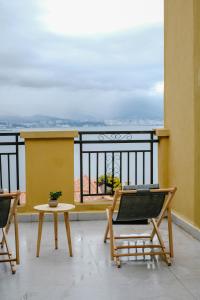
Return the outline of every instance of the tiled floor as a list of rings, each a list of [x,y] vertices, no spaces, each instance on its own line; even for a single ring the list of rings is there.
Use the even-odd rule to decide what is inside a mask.
[[[37,223],[20,223],[21,264],[17,268],[17,273],[12,275],[8,265],[4,264],[0,264],[0,300],[25,300],[29,299],[46,300],[54,300],[67,299],[72,300],[88,299],[101,300],[146,299],[150,300],[163,299],[161,300],[174,299],[181,300],[200,299],[200,242],[194,239],[186,233],[174,225],[175,253],[175,259],[172,266],[168,267],[163,261],[145,261],[141,260],[135,261],[123,261],[121,269],[117,269],[114,263],[110,262],[109,255],[109,243],[105,244],[102,241],[106,221],[72,221],[71,225],[73,244],[74,257],[70,258],[68,255],[65,230],[63,222],[59,222],[59,249],[54,251],[53,232],[53,224],[49,222],[44,223],[43,237],[41,247],[41,253],[39,258],[35,258],[37,230]],[[122,227],[123,233],[131,228]],[[161,231],[166,235],[165,225]],[[11,231],[10,239],[13,233]]]

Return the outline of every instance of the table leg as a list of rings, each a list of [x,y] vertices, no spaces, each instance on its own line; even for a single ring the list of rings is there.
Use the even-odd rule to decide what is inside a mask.
[[[38,231],[38,235],[37,246],[37,250],[36,257],[39,257],[40,250],[40,246],[42,233],[42,229],[44,214],[44,212],[40,212],[39,215]]]
[[[70,229],[69,216],[68,212],[64,212],[64,218],[66,229],[67,236],[68,242],[69,252],[71,257],[73,256],[72,251],[72,247],[71,238]]]
[[[58,249],[58,215],[56,212],[52,214],[54,214],[54,229],[55,243],[55,249]]]

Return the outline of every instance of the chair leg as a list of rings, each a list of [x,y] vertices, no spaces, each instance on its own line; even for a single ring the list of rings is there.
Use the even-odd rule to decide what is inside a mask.
[[[165,245],[160,233],[156,222],[155,219],[152,219],[152,221],[155,231],[155,233],[157,236],[162,249],[162,252],[167,264],[168,264],[169,267],[171,265],[171,263],[170,259],[166,253]]]
[[[104,236],[104,243],[106,243],[109,231],[109,223],[108,221],[106,228]]]
[[[159,227],[165,215],[165,214],[169,208],[170,206],[170,204],[174,195],[175,191],[174,192],[169,194],[163,208],[162,209],[161,213],[157,221],[157,226]],[[155,228],[153,228],[153,230],[151,234],[150,241],[152,242],[154,237],[156,233]]]
[[[10,253],[8,245],[5,234],[3,229],[2,227],[3,238],[6,248],[8,257],[10,261],[9,261],[12,273],[13,274],[17,273],[16,272],[15,268],[12,261],[11,262],[12,256]]]
[[[119,269],[121,266],[121,264],[119,256],[116,256],[115,259],[116,265]]]
[[[169,243],[170,257],[172,258],[174,257],[173,242],[173,238],[172,223],[171,208],[169,208],[168,211],[168,233]]]
[[[15,241],[16,257],[16,262],[19,266],[20,262],[19,247],[19,235],[18,226],[17,215],[15,212],[14,217],[14,225],[15,237]]]
[[[9,229],[12,222],[13,216],[13,209],[12,207],[12,211],[9,215],[7,224],[5,228],[5,233],[8,234]],[[3,236],[1,241],[0,244],[2,249],[3,249],[5,242],[4,236]]]
[[[110,238],[110,254],[111,260],[114,260],[114,236],[113,232],[112,219],[112,212],[109,208],[108,213],[108,222],[109,226]]]
[[[3,235],[1,242],[0,241],[1,249],[3,249],[5,241],[4,238],[4,237]]]
[[[153,242],[153,239],[155,235],[155,230],[154,227],[150,236],[150,241]]]

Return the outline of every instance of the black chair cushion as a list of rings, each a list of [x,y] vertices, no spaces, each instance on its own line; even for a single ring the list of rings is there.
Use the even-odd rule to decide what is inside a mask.
[[[0,197],[0,228],[4,228],[6,226],[8,219],[10,209],[11,201],[12,197]]]
[[[164,204],[166,192],[158,192],[154,193],[149,191],[150,190],[138,190],[137,192],[133,193],[126,194],[122,194],[120,202],[119,209],[116,219],[117,220],[113,220],[113,224],[118,224],[126,222],[126,224],[132,224],[132,222],[137,221],[144,222],[144,220],[148,220],[149,219],[158,217]]]
[[[123,190],[144,190],[155,189],[159,189],[159,184],[146,184],[142,185],[127,185],[123,187]]]

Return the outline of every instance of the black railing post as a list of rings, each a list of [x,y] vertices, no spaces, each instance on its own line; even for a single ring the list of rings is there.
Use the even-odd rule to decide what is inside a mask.
[[[120,177],[120,183],[122,187],[122,152],[120,152],[119,156],[120,154],[120,175],[119,173]]]
[[[114,174],[115,170],[115,155],[113,151],[112,154],[112,196],[114,193],[114,180],[115,172]]]
[[[89,194],[91,194],[91,153],[88,153],[88,173],[89,177],[88,181],[89,185]]]
[[[106,185],[107,181],[107,154],[105,151],[104,156],[104,178],[105,180],[104,191],[105,195],[107,192],[107,183]]]
[[[18,134],[17,133],[15,137],[16,147],[16,185],[18,191],[19,189],[19,146],[18,142],[19,142],[18,138]]]
[[[99,155],[97,151],[96,156],[96,191],[97,195],[99,190],[98,189],[98,184],[99,170]]]
[[[138,175],[137,168],[137,161],[138,163],[137,156],[137,152],[135,152],[135,183],[137,186],[137,179]]]
[[[83,148],[82,139],[82,135],[79,131],[80,150],[80,202],[83,203]]]
[[[7,165],[8,179],[8,191],[10,194],[11,190],[10,175],[10,156],[11,155],[7,154]]]
[[[130,155],[128,151],[127,154],[127,183],[129,186],[130,182],[130,171],[129,169],[130,165]]]
[[[0,187],[2,190],[3,186],[3,182],[2,169],[2,157],[0,153]]]
[[[143,152],[143,184],[145,184],[145,152]]]
[[[150,137],[150,183],[153,184],[153,173],[154,175],[153,170],[153,152],[154,134],[155,133],[151,132]]]

